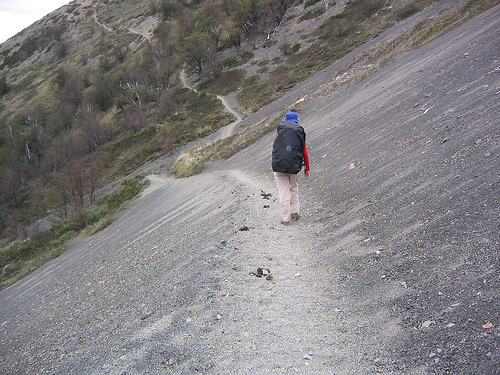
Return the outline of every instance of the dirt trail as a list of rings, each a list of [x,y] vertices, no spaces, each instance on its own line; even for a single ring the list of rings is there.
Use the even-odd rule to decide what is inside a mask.
[[[217,131],[220,133],[219,138],[222,139],[230,136],[234,134],[238,133],[239,128],[237,126],[243,119],[242,115],[235,110],[236,109],[231,108],[226,98],[218,94],[217,97],[221,101],[224,106],[226,111],[232,114],[236,117],[236,120]]]
[[[132,33],[140,36],[144,38],[143,41],[147,40],[151,43],[151,35],[150,31],[155,29],[159,19],[150,16],[145,19],[140,23],[132,27],[128,27],[127,30]],[[96,24],[105,29],[109,32],[113,32],[114,30],[105,24],[100,22],[97,15],[98,11],[98,8],[96,4],[93,4],[94,11],[93,18]]]
[[[228,102],[227,98],[221,95],[217,95],[217,97],[221,102],[224,106],[225,110],[235,116],[236,120],[225,126],[219,129],[213,134],[211,136],[204,140],[204,142],[209,142],[228,137],[235,134],[239,132],[239,127],[237,127],[243,119],[243,117],[236,109],[232,108]],[[180,77],[183,87],[196,91],[196,89],[191,86],[187,77],[186,70],[182,68],[180,75]]]
[[[93,18],[96,23],[96,24],[105,29],[109,32],[113,32],[113,30],[106,25],[100,22],[97,17],[97,12],[98,11],[94,12]]]

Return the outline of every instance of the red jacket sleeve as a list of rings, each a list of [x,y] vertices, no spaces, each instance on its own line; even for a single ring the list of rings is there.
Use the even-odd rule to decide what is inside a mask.
[[[310,171],[309,159],[307,150],[306,143],[304,143],[304,149],[303,154],[304,162],[306,167],[306,171]]]

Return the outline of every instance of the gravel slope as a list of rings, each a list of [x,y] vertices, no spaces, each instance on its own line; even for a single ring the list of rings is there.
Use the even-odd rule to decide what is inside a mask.
[[[228,160],[211,164],[203,174],[179,181],[163,175],[151,175],[152,186],[107,228],[95,236],[72,243],[65,253],[0,294],[0,367],[5,374],[37,373],[66,374],[284,374],[498,374],[500,370],[499,329],[499,202],[500,198],[499,125],[500,71],[499,51],[500,7],[495,8],[420,49],[400,56],[390,66],[353,87],[325,97],[302,101],[298,106],[311,157],[312,177],[301,184],[303,218],[289,227],[280,226],[276,188],[269,168],[272,134]],[[259,266],[269,270],[273,280],[253,276]]]

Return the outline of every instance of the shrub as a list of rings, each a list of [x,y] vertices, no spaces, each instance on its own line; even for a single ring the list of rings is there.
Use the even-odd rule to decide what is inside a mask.
[[[3,76],[0,76],[0,97],[4,95],[8,92],[8,87],[6,82],[6,78],[5,75],[1,75]]]
[[[324,7],[316,7],[307,12],[298,19],[301,21],[303,21],[316,18],[320,16],[325,13],[325,11]]]
[[[263,43],[263,46],[268,48],[278,43],[279,42],[275,39],[271,39],[267,40],[267,41]]]
[[[108,216],[110,212],[109,207],[107,204],[102,204],[100,205],[93,205],[88,208],[85,220],[86,225],[92,225],[98,222]]]
[[[144,182],[142,176],[137,176],[130,180],[125,180],[121,183],[121,187],[117,190],[107,195],[103,200],[110,210],[115,210],[119,208],[126,202],[132,200],[135,196],[141,192],[148,182]]]
[[[293,54],[297,53],[300,49],[302,45],[299,43],[297,43],[292,46],[291,47],[291,54]]]
[[[306,9],[308,7],[312,6],[316,4],[322,0],[308,0],[305,2],[304,9]]]
[[[231,56],[223,61],[220,65],[224,68],[233,68],[241,64],[241,58],[238,56]]]
[[[399,20],[405,19],[408,18],[419,11],[420,10],[418,6],[414,3],[410,3],[406,5],[395,11],[394,17]]]
[[[69,219],[64,219],[60,224],[60,229],[57,233],[62,235],[62,234],[69,231],[77,230],[81,229],[81,227],[77,220],[73,218],[67,218]]]
[[[254,57],[254,53],[250,51],[246,51],[241,54],[241,64],[243,64],[247,62],[253,58]]]
[[[260,67],[266,66],[269,62],[269,59],[263,59],[265,60],[261,60],[257,62],[257,65]]]

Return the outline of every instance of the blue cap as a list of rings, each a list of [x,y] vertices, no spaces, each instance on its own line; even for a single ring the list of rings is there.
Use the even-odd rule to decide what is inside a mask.
[[[294,121],[298,122],[300,121],[297,116],[297,113],[295,112],[288,112],[290,113],[286,113],[285,120],[286,121]]]

